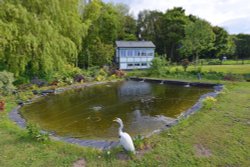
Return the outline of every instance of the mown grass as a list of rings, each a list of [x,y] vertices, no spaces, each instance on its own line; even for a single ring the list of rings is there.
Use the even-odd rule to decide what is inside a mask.
[[[71,166],[76,160],[84,158],[88,166],[180,166],[250,166],[250,99],[250,85],[246,82],[225,82],[226,87],[226,91],[217,97],[217,102],[210,111],[204,108],[187,119],[183,120],[177,125],[170,129],[150,138],[148,142],[155,147],[143,156],[135,157],[130,160],[120,160],[116,157],[116,153],[123,151],[119,149],[113,151],[109,154],[95,149],[81,147],[61,142],[51,141],[47,143],[36,142],[29,137],[26,131],[19,128],[9,120],[7,113],[15,106],[14,99],[8,99],[6,112],[0,112],[0,166],[6,167],[33,166]]]
[[[218,72],[228,73],[241,74],[245,74],[250,73],[250,64],[247,64],[243,65],[205,65],[201,67],[202,72],[211,72],[209,71]],[[188,71],[196,70],[195,69],[196,67],[194,66],[190,66],[188,69]],[[180,67],[178,68],[183,68],[181,67]]]

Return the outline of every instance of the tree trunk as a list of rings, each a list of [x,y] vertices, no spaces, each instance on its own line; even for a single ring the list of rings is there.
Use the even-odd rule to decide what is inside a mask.
[[[174,46],[176,45],[172,44],[171,46],[171,50],[170,54],[171,62],[173,61],[174,57]]]
[[[199,56],[197,52],[196,54],[195,57],[196,55],[195,60],[195,64],[197,67],[198,64]]]

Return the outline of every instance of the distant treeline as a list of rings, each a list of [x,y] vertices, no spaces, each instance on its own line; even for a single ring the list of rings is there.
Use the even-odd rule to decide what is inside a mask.
[[[156,46],[156,51],[158,55],[165,56],[167,60],[178,61],[186,57],[192,60],[200,58],[212,58],[226,56],[233,58],[249,58],[250,54],[250,36],[245,34],[233,35],[229,35],[225,29],[215,26],[214,28],[209,22],[192,15],[186,15],[184,8],[174,8],[163,13],[158,11],[143,11],[139,13],[137,21],[129,12],[129,6],[122,4],[105,3],[100,0],[94,0],[87,4],[76,0],[2,0],[0,3],[0,70],[6,70],[14,73],[16,77],[23,76],[34,77],[32,76],[46,77],[56,72],[63,72],[69,69],[69,66],[82,68],[86,69],[95,66],[111,65],[113,61],[114,49],[114,44],[115,40],[150,40],[154,42]]]

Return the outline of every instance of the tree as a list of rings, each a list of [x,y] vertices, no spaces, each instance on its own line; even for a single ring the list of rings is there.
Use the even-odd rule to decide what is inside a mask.
[[[177,51],[181,44],[181,40],[184,38],[185,34],[185,26],[188,25],[189,21],[188,17],[185,15],[185,11],[183,8],[179,7],[176,7],[172,9],[167,11],[164,15],[163,18],[163,28],[162,26],[164,38],[165,52],[169,57],[167,57],[171,59],[171,61],[175,61],[179,59],[178,55],[178,51]]]
[[[236,50],[235,55],[236,59],[242,59],[242,63],[244,60],[245,59],[249,59],[250,57],[250,35],[248,34],[239,34],[234,38],[236,46]]]
[[[112,62],[112,58],[114,54],[114,49],[113,45],[114,41],[118,38],[119,34],[122,30],[122,23],[120,19],[121,13],[119,13],[117,9],[114,5],[110,3],[106,4],[98,0],[93,0],[90,4],[89,3],[83,11],[83,20],[89,23],[88,35],[83,38],[83,42],[82,51],[80,55],[81,59],[79,65],[84,68],[86,68],[97,65],[101,66],[105,64],[109,64]],[[99,52],[103,50],[103,53]]]
[[[117,12],[119,16],[118,16],[120,24],[118,25],[121,26],[117,28],[119,29],[118,36],[118,40],[137,40],[136,33],[136,21],[130,13],[129,10],[130,12],[129,6],[125,4],[121,3],[116,3],[118,4],[114,4],[114,7]]]
[[[63,1],[55,0],[51,1],[37,0],[6,0],[0,3],[0,45],[1,47],[0,52],[1,58],[0,66],[9,71],[14,73],[17,76],[24,75],[32,77],[33,76],[37,76],[44,77],[56,71],[63,71],[65,64],[77,64],[78,58],[78,53],[82,45],[82,37],[86,35],[86,25],[82,22],[79,14],[77,10],[78,0],[67,0]]]
[[[212,51],[215,56],[220,58],[226,55],[231,55],[233,54],[235,50],[235,46],[233,41],[231,37],[228,33],[227,31],[220,27],[216,26],[214,27],[213,28],[213,32],[214,32],[216,36],[215,37],[214,47]]]
[[[199,58],[201,52],[205,50],[208,51],[212,49],[213,49],[215,39],[215,35],[212,30],[211,25],[207,22],[203,20],[200,19],[190,23],[185,27],[185,36],[183,40],[182,41],[182,45],[180,49],[181,54],[185,57],[192,55],[194,61],[198,62],[197,61]]]
[[[144,10],[145,11],[141,11],[138,15],[137,26],[137,35],[140,36],[141,40],[149,40],[153,42],[156,46],[156,52],[159,54],[164,54],[164,43],[163,39],[162,22],[163,13],[158,11],[154,11]]]

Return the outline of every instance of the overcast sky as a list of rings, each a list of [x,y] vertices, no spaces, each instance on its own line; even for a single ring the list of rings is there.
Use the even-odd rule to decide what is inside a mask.
[[[245,33],[250,34],[250,0],[103,0],[106,2],[120,2],[125,3],[129,5],[132,13],[137,17],[138,12],[145,9],[155,10],[159,10],[164,12],[168,9],[172,9],[174,7],[182,7],[186,10],[186,14],[192,14],[200,17],[201,18],[205,19],[214,25],[222,26],[232,34]]]

